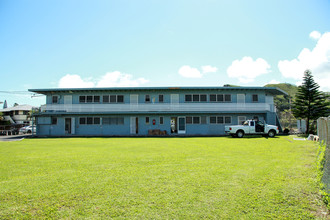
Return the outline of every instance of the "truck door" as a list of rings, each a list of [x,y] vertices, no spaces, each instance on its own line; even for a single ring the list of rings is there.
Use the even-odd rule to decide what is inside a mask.
[[[250,133],[256,133],[255,126],[255,122],[254,121],[250,121],[249,132]]]

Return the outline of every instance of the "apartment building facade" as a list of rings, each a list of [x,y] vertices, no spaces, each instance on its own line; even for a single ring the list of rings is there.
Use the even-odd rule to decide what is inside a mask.
[[[41,107],[40,112],[36,115],[37,135],[42,136],[135,136],[158,135],[185,135],[189,136],[210,135],[225,135],[225,125],[240,124],[248,119],[256,119],[264,121],[269,124],[279,125],[274,104],[274,96],[287,94],[278,88],[268,87],[151,87],[119,88],[106,88],[30,89],[29,91],[46,95],[46,104]]]

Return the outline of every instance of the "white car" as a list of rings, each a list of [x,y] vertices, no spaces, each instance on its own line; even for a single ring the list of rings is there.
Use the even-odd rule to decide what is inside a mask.
[[[31,134],[33,129],[33,132],[37,131],[36,130],[36,126],[26,126],[24,127],[23,127],[19,129],[19,133],[26,134]]]

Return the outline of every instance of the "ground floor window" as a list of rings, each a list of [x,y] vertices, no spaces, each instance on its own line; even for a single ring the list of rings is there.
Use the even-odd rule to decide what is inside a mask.
[[[231,116],[211,116],[210,119],[210,124],[230,124],[232,123],[232,119]]]
[[[79,120],[79,124],[82,125],[86,125],[84,124],[90,125],[94,125],[92,124],[99,125],[100,123],[100,117],[80,117]]]
[[[159,117],[159,124],[162,125],[164,124],[164,119],[161,115],[161,117]]]
[[[150,118],[148,117],[147,116],[145,121],[147,125],[148,124],[150,123]]]
[[[103,117],[102,120],[102,124],[105,125],[123,125],[124,123],[124,117]]]
[[[52,125],[56,125],[57,123],[57,118],[56,117],[52,117],[51,119],[51,123]]]
[[[246,121],[246,116],[238,116],[238,124],[241,125]]]

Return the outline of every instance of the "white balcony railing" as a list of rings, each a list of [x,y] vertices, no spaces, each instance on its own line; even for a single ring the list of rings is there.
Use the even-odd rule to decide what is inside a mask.
[[[241,104],[237,103],[184,103],[172,104],[168,103],[156,104],[147,104],[141,103],[143,104],[49,104],[41,106],[41,112],[49,111],[60,112],[77,112],[81,113],[84,112],[88,113],[93,112],[133,112],[245,112],[268,111],[274,112],[274,106],[266,103],[245,103]]]

